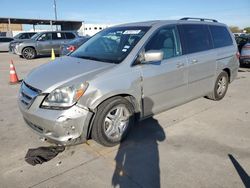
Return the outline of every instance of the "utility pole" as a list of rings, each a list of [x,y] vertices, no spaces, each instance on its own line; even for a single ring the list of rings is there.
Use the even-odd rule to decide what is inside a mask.
[[[53,4],[54,9],[55,19],[57,22],[57,13],[56,0],[54,0],[54,6]],[[58,27],[56,23],[56,31],[58,31]]]

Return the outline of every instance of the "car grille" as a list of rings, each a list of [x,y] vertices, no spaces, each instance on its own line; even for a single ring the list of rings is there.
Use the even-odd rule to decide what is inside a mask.
[[[24,82],[23,81],[21,86],[20,93],[20,98],[19,98],[23,105],[27,108],[29,108],[32,104],[35,99],[41,92],[41,91],[29,85]]]
[[[26,119],[24,117],[24,119],[28,126],[29,126],[34,130],[40,133],[43,133],[44,131],[45,130],[41,127],[32,123]]]

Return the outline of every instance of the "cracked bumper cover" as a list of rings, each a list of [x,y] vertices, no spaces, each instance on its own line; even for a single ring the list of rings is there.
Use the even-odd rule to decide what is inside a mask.
[[[48,139],[53,142],[58,144],[67,145],[74,143],[77,139],[81,138],[81,142],[86,141],[88,127],[93,113],[85,109],[75,105],[68,109],[64,110],[60,110],[44,109],[39,107],[44,97],[45,96],[37,96],[32,105],[28,109],[24,106],[20,100],[18,101],[20,110],[27,125],[35,132],[41,136]]]

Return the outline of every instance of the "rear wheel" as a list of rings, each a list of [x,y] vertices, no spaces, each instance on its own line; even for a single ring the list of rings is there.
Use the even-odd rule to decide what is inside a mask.
[[[225,95],[227,91],[229,82],[229,77],[227,72],[223,71],[224,72],[221,72],[217,78],[216,83],[215,81],[214,91],[207,97],[210,99],[215,100],[217,101],[222,99]]]
[[[34,59],[36,56],[36,52],[34,48],[30,47],[25,47],[27,48],[24,48],[22,52],[22,56],[26,59]]]
[[[112,146],[116,145],[122,141],[126,136],[129,131],[129,130],[134,123],[134,110],[133,106],[129,101],[122,97],[114,97],[105,101],[98,107],[96,115],[93,124],[93,126],[91,134],[92,138],[99,143],[105,146]]]

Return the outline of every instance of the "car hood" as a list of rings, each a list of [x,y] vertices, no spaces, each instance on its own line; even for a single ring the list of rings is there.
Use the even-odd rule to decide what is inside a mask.
[[[11,41],[11,43],[20,43],[28,41],[31,41],[31,39],[13,39],[15,40]]]
[[[35,88],[40,90],[44,93],[48,93],[57,88],[65,84],[72,84],[74,83],[88,81],[99,74],[115,66],[115,64],[108,63],[89,60],[77,58],[67,56],[63,56],[65,57],[56,58],[56,60],[52,61],[37,68],[31,71],[24,80],[25,83]]]

